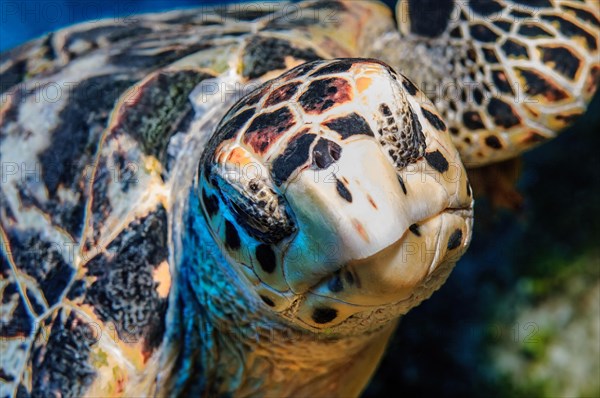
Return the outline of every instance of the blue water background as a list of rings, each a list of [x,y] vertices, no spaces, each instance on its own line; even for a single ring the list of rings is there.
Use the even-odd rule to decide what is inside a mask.
[[[45,33],[80,22],[97,20],[104,18],[126,18],[142,12],[157,12],[182,8],[187,8],[200,5],[223,4],[223,1],[161,0],[121,1],[97,1],[57,0],[22,1],[18,0],[1,0],[0,5],[0,51],[8,50],[26,41],[37,37]]]
[[[43,34],[75,23],[106,18],[127,18],[139,13],[153,12],[218,4],[238,3],[242,1],[212,0],[168,0],[112,1],[90,0],[81,1],[77,0],[0,0],[0,53]],[[387,5],[394,4],[396,0],[386,0]],[[259,3],[268,3],[261,0]]]

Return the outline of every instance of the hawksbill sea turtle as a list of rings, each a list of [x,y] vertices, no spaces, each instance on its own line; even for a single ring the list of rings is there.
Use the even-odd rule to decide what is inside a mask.
[[[78,24],[46,35],[0,55],[0,154],[2,161],[0,232],[2,239],[0,295],[0,396],[230,396],[243,397],[358,396],[367,384],[400,317],[439,288],[471,241],[474,198],[465,169],[509,159],[554,136],[584,112],[600,81],[598,7],[593,2],[548,0],[422,2],[401,0],[394,20],[391,9],[374,1],[309,1],[298,3],[261,3],[174,11]]]

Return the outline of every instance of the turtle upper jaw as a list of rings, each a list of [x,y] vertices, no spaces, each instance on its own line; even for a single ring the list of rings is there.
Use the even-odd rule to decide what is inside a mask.
[[[433,216],[411,225],[397,241],[369,257],[350,261],[342,266],[339,270],[322,280],[310,289],[310,294],[332,298],[358,307],[367,306],[381,306],[414,299],[418,302],[410,303],[411,308],[426,297],[416,297],[429,290],[429,294],[438,288],[445,279],[456,262],[468,248],[472,232],[472,207],[458,209],[448,208]]]

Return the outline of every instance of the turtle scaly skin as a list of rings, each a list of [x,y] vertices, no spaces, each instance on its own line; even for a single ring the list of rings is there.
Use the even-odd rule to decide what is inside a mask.
[[[582,111],[598,84],[598,12],[585,3],[555,2],[537,8],[543,20],[535,24],[520,15],[508,34],[498,34],[478,4],[448,3],[448,11],[473,12],[473,18],[434,20],[426,32],[414,2],[400,2],[398,33],[389,9],[379,3],[358,1],[308,2],[249,8],[242,6],[141,15],[126,21],[106,20],[64,28],[1,55],[0,154],[3,166],[0,194],[0,232],[3,242],[0,260],[0,396],[190,396],[357,396],[377,365],[398,318],[440,288],[471,239],[473,195],[461,159],[474,166],[505,159],[533,145],[536,137],[550,137]],[[514,93],[503,92],[499,98],[457,102],[428,92],[426,84],[455,82],[462,78],[503,91],[496,74],[530,83],[526,87],[539,103],[514,102]],[[521,30],[546,30],[559,50]],[[568,51],[581,62],[564,64],[556,58]],[[480,39],[485,28],[498,36],[493,42]],[[510,2],[495,2],[505,20]],[[520,40],[528,46],[525,57],[511,42]],[[482,124],[473,128],[472,112],[478,112]],[[519,123],[506,125],[512,114]],[[485,58],[495,53],[498,63]]]
[[[447,122],[454,142],[466,167],[476,167],[511,158],[554,137],[584,113],[600,83],[600,13],[597,1],[542,0],[538,1],[515,1],[505,0],[460,2],[446,1],[439,2],[399,0],[396,7],[400,35],[387,35],[366,54],[385,61],[409,77],[435,105]],[[399,51],[388,51],[392,47]]]

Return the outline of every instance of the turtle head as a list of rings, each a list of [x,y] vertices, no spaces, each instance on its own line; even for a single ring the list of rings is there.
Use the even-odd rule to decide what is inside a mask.
[[[372,328],[404,313],[427,297],[443,283],[456,261],[466,250],[471,236],[472,196],[465,171],[443,123],[430,102],[417,99],[417,91],[410,81],[379,61],[363,59],[338,59],[304,64],[267,83],[238,102],[223,119],[208,144],[199,168],[197,187],[203,210],[213,237],[221,244],[230,264],[241,273],[257,301],[295,323],[312,330],[335,328],[341,333]]]

